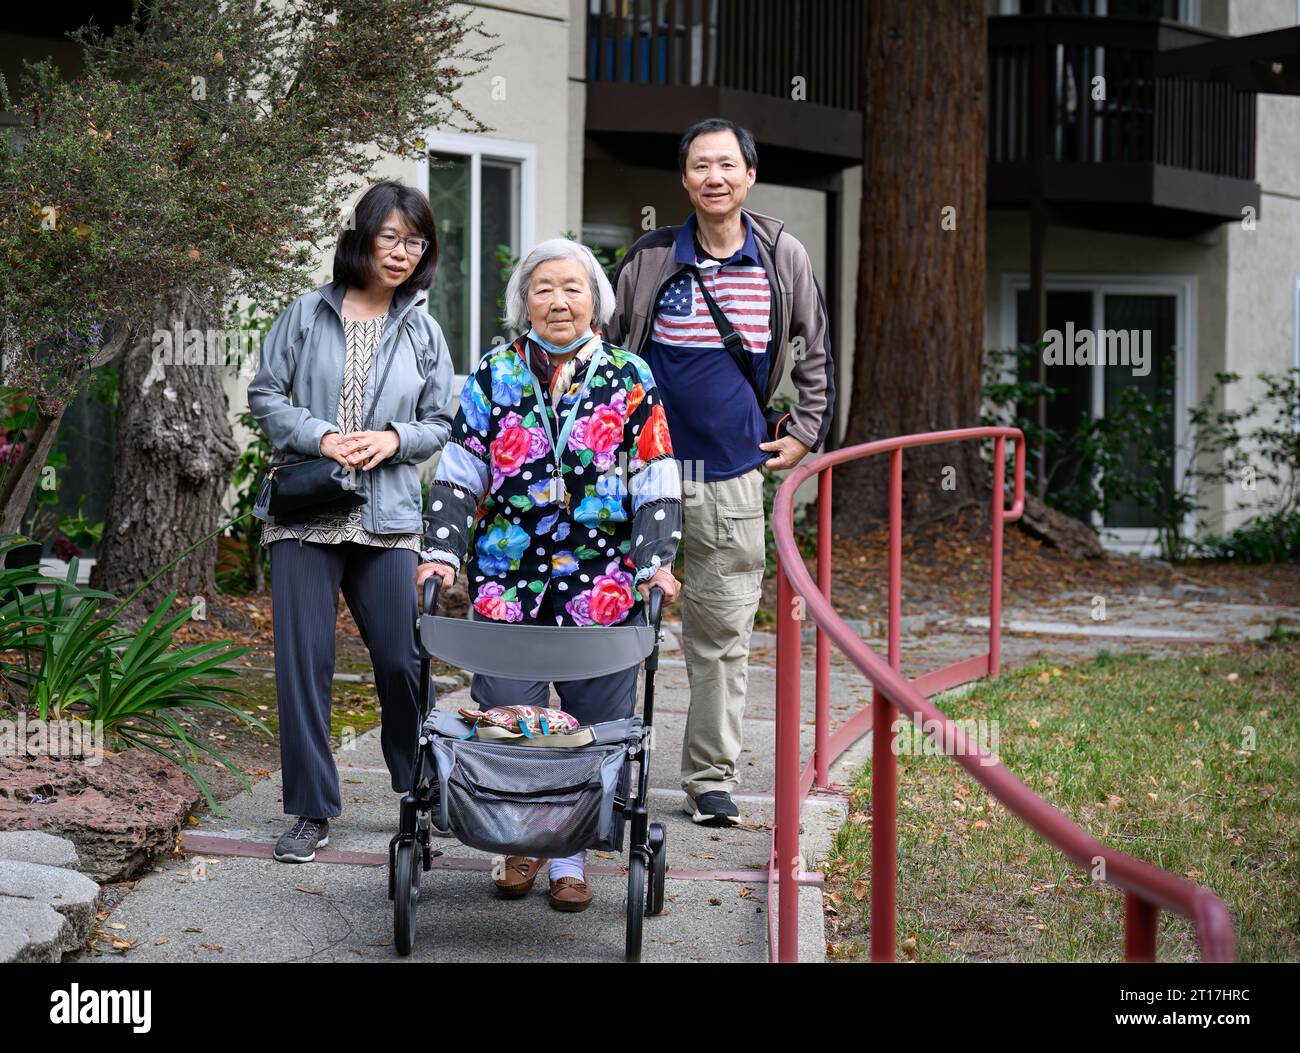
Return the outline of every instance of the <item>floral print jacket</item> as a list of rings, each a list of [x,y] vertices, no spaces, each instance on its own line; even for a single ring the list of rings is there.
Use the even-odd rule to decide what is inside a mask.
[[[594,338],[578,352],[572,383],[555,405],[543,379],[550,373],[541,347],[523,337],[486,355],[464,384],[451,434],[429,492],[423,558],[459,568],[466,559],[470,601],[477,616],[507,622],[536,622],[546,606],[559,626],[613,625],[633,620],[642,603],[633,585],[652,576],[660,566],[671,567],[681,535],[681,485],[664,412],[648,365],[636,355]],[[560,457],[564,492],[556,494],[551,440],[538,418],[533,376],[539,377],[540,399],[557,438],[570,409],[577,414]],[[583,391],[591,358],[600,348],[604,355]]]

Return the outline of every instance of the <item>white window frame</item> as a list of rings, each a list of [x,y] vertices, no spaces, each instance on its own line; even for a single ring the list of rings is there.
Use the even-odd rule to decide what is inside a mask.
[[[1187,414],[1196,401],[1197,325],[1198,280],[1195,275],[1139,274],[1083,274],[1064,273],[1046,276],[1046,291],[1091,291],[1093,325],[1104,316],[1104,297],[1109,294],[1175,296],[1175,461],[1174,468],[1175,482],[1184,476],[1189,461]],[[1105,528],[1100,513],[1093,513],[1092,524],[1105,546],[1114,551],[1147,556],[1159,555],[1158,535],[1154,528]],[[1003,273],[1001,284],[1001,347],[1010,348],[1017,346],[1017,293],[1031,289],[1028,273]],[[1099,362],[1094,371],[1091,409],[1094,417],[1104,414],[1104,364]],[[1185,537],[1193,537],[1196,527],[1194,513],[1183,520],[1181,533]],[[1004,377],[1014,381],[1014,364],[1005,364]],[[1296,291],[1300,311],[1300,281]]]
[[[1300,276],[1295,279],[1295,314],[1293,360],[1293,367],[1300,369]]]
[[[477,346],[481,323],[480,299],[482,279],[481,270],[481,173],[483,160],[518,161],[520,169],[519,255],[522,259],[536,244],[537,184],[537,146],[533,143],[495,138],[467,133],[451,133],[426,131],[423,136],[428,151],[436,154],[461,156],[470,160],[470,300],[468,336],[471,345],[468,349],[469,370],[474,370],[480,360],[482,349]],[[427,156],[422,153],[417,161],[417,184],[423,193],[428,193],[430,166]],[[458,389],[466,375],[457,374]]]
[[[1295,279],[1295,303],[1293,345],[1293,368],[1300,371],[1300,276]],[[1294,423],[1294,430],[1300,434],[1300,417]],[[1299,7],[1300,0],[1296,0]]]

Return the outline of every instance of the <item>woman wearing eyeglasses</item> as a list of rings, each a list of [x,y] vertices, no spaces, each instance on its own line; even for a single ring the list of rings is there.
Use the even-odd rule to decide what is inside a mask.
[[[287,523],[270,514],[268,487],[254,509],[271,562],[274,643],[285,813],[298,818],[276,844],[275,860],[307,863],[328,840],[328,819],[342,814],[341,794],[329,736],[339,588],[370,652],[382,714],[381,745],[395,793],[408,791],[419,723],[415,572],[420,556],[423,528],[419,465],[443,446],[450,432],[454,369],[441,329],[425,307],[437,264],[436,224],[428,199],[420,191],[386,180],[365,192],[335,250],[332,282],[295,300],[274,322],[265,340],[260,368],[248,388],[250,410],[279,454],[291,461],[326,456],[345,468],[363,504],[346,511],[308,513]]]

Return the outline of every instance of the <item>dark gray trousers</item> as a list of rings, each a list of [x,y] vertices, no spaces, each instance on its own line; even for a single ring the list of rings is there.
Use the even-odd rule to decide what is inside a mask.
[[[419,554],[409,549],[387,549],[349,542],[328,545],[285,538],[270,545],[276,680],[279,713],[284,812],[288,815],[331,818],[342,814],[339,778],[332,751],[330,722],[335,654],[335,629],[340,587],[371,658],[382,716],[381,747],[395,793],[409,790],[420,718],[418,693],[419,661],[415,632],[418,611],[414,577]]]
[[[584,725],[630,717],[635,709],[637,677],[640,666],[633,666],[625,670],[589,679],[554,682],[563,709]],[[524,681],[475,673],[471,682],[471,697],[483,709],[512,705],[549,706],[549,684],[545,681]]]
[[[639,664],[615,673],[580,680],[556,681],[555,687],[561,701],[561,708],[584,725],[632,717],[635,708]],[[499,706],[524,705],[545,708],[550,706],[549,684],[545,681],[526,681],[475,673],[471,681],[471,697],[483,710]],[[550,603],[555,594],[553,589],[543,600],[543,608],[538,618],[539,624],[548,624],[552,615]],[[472,621],[486,620],[471,608],[469,613]]]

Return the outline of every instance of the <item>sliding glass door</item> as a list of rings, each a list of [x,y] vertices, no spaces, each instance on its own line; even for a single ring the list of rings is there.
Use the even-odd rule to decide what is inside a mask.
[[[1029,333],[1029,293],[1025,282],[1015,278],[1008,291],[1014,291],[1014,343],[1025,345],[1051,338],[1081,350],[1087,340],[1097,350],[1093,364],[1048,364],[1045,381],[1057,393],[1047,407],[1047,428],[1067,438],[1075,435],[1081,422],[1123,412],[1126,391],[1138,391],[1159,408],[1159,423],[1154,438],[1163,454],[1155,464],[1144,461],[1138,448],[1128,449],[1126,469],[1137,474],[1158,472],[1164,493],[1171,493],[1181,469],[1180,443],[1188,404],[1186,385],[1190,380],[1191,342],[1185,331],[1189,326],[1194,289],[1186,279],[1153,280],[1138,277],[1048,280],[1045,332],[1036,335]],[[1159,514],[1130,498],[1113,498],[1105,516],[1094,516],[1094,525],[1122,547],[1146,545],[1153,537]],[[1048,454],[1048,491],[1059,494],[1099,487],[1100,480],[1085,478],[1092,469],[1083,462],[1079,445],[1068,441]],[[1114,361],[1120,348],[1126,349],[1129,365]],[[1021,379],[1036,380],[1036,361]],[[1022,405],[1020,412],[1032,418],[1036,408]]]

